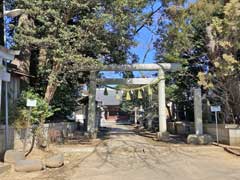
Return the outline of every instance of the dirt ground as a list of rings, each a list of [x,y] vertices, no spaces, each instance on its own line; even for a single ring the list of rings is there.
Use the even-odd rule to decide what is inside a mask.
[[[240,158],[226,152],[221,148],[214,146],[195,146],[183,144],[156,142],[148,138],[137,135],[132,131],[132,127],[125,125],[118,125],[111,122],[104,124],[112,129],[107,138],[97,141],[92,145],[63,145],[54,148],[56,150],[64,153],[65,161],[65,165],[58,169],[47,169],[41,172],[27,173],[19,173],[12,171],[1,175],[0,180],[54,180],[98,180],[153,180],[157,179],[170,180],[240,180]],[[29,158],[39,158],[39,154],[36,150]]]

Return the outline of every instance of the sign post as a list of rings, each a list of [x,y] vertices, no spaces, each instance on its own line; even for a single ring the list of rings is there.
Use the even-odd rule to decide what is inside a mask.
[[[218,127],[218,112],[222,111],[221,110],[221,107],[219,106],[211,106],[211,112],[214,112],[215,114],[216,129],[216,137],[217,145],[219,142]]]
[[[27,122],[25,133],[24,145],[23,150],[25,153],[27,144],[27,139],[28,133],[29,123],[31,119],[31,115],[32,107],[36,107],[37,103],[37,101],[36,100],[28,99],[27,98],[27,102],[26,106],[29,107],[29,116]]]

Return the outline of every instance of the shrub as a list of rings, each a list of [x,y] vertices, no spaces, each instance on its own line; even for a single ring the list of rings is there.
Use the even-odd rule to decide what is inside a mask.
[[[29,124],[38,124],[36,125],[43,124],[47,118],[51,116],[55,114],[53,113],[59,109],[57,109],[52,107],[41,97],[36,93],[35,93],[31,90],[27,90],[29,91],[23,91],[17,103],[17,110],[16,114],[15,123],[16,127],[26,127],[28,119],[29,120]],[[27,99],[32,99],[37,101],[37,103],[36,107],[32,107],[31,114],[31,116],[30,113],[30,108],[26,106]]]

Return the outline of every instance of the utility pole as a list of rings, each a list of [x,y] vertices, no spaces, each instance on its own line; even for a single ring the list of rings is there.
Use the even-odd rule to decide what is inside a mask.
[[[4,46],[4,11],[3,4],[4,6],[3,1],[3,0],[0,0],[0,45],[3,46]],[[0,112],[1,114],[1,110],[2,94],[2,79],[0,79]],[[1,56],[0,58],[0,66],[1,66],[3,62],[3,58]]]
[[[4,38],[5,40],[4,35],[4,9],[3,4],[4,6],[3,0],[0,0],[0,45],[3,46],[4,46]],[[2,112],[1,111],[1,105],[2,103],[1,101],[2,97],[1,99],[2,95],[2,80],[0,77],[0,116]],[[3,59],[1,56],[0,58],[0,65],[1,67],[3,63]]]
[[[4,0],[0,0],[0,45],[4,46]]]
[[[5,35],[4,18],[4,0],[0,0],[0,45],[4,47],[5,45]],[[5,124],[5,147],[7,150],[8,146],[8,124]],[[2,77],[0,80],[0,115],[2,115],[1,106],[2,108]],[[0,66],[4,65],[3,64],[3,58],[0,57]]]

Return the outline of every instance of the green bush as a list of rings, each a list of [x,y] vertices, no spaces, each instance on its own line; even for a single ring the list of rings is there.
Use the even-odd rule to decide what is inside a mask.
[[[27,125],[28,120],[30,120],[29,123],[30,124],[38,124],[36,125],[43,124],[47,118],[51,116],[55,114],[53,113],[59,109],[57,109],[55,108],[50,106],[43,98],[36,93],[35,93],[31,90],[27,90],[29,91],[23,91],[17,103],[17,109],[15,120],[15,126],[18,128],[26,127]],[[26,106],[27,99],[30,99],[37,100],[37,104],[36,107],[32,107],[31,114],[31,116],[30,113],[30,108]]]

